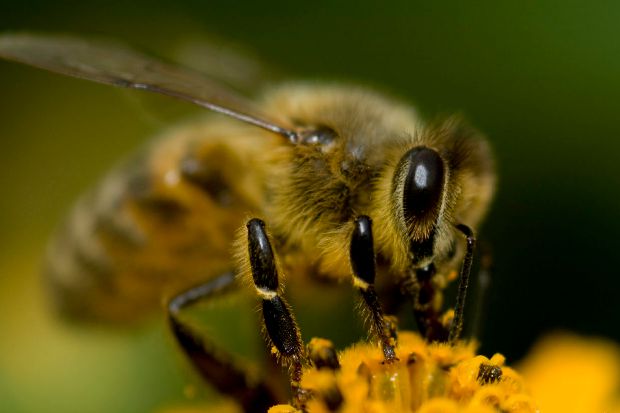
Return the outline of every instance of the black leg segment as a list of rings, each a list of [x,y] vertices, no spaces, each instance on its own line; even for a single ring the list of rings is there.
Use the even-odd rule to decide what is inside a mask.
[[[302,351],[301,342],[298,330],[293,318],[287,306],[281,297],[277,296],[267,300],[263,299],[262,305],[262,309],[265,325],[270,338],[282,356],[287,357],[293,357],[301,355]]]
[[[460,224],[455,227],[466,237],[466,252],[461,269],[455,307],[454,308],[454,318],[451,325],[448,341],[452,344],[456,342],[460,337],[463,328],[464,310],[466,297],[472,265],[474,251],[476,240],[472,229],[463,224]]]
[[[227,273],[208,282],[192,288],[174,297],[168,304],[168,319],[171,330],[179,344],[201,376],[222,393],[230,396],[240,403],[246,413],[252,413],[264,412],[278,402],[274,392],[263,382],[258,382],[251,380],[247,372],[237,366],[230,355],[210,342],[181,319],[180,312],[185,308],[198,301],[208,300],[231,290],[235,287],[235,276],[231,273]]]
[[[436,272],[435,265],[432,263],[424,267],[411,270],[410,276],[404,279],[401,286],[403,294],[410,296],[413,302],[414,315],[421,333],[428,341],[436,341],[454,343],[460,338],[463,326],[465,301],[468,287],[476,241],[472,229],[463,224],[457,224],[456,229],[466,236],[466,250],[460,271],[458,288],[453,318],[449,328],[441,318],[440,309],[436,307],[437,296],[440,292],[435,283],[434,277]]]
[[[386,362],[393,362],[396,358],[394,347],[394,340],[390,335],[386,327],[384,315],[374,287],[375,277],[375,260],[372,231],[372,223],[370,218],[366,216],[361,216],[356,219],[350,246],[350,259],[353,272],[353,281],[354,285],[359,291],[369,312],[371,320],[371,329],[374,334],[380,341]]]
[[[277,350],[284,364],[289,366],[291,386],[296,407],[303,410],[305,397],[300,385],[302,370],[302,364],[305,359],[304,348],[300,333],[289,306],[279,292],[278,272],[274,255],[270,242],[266,233],[264,222],[258,219],[252,219],[247,223],[249,260],[256,293],[262,300],[262,313],[268,337]]]
[[[413,299],[413,306],[414,316],[420,332],[429,342],[438,341],[442,342],[447,340],[448,336],[448,330],[442,323],[440,319],[440,309],[435,304],[437,296],[440,292],[438,288],[435,284],[434,278],[436,271],[435,265],[432,263],[424,267],[413,270],[412,276],[408,277],[403,283],[403,290]]]
[[[276,295],[278,287],[278,276],[273,251],[265,230],[265,225],[263,221],[258,219],[252,219],[247,223],[249,256],[253,279],[256,288],[267,294],[271,294]]]

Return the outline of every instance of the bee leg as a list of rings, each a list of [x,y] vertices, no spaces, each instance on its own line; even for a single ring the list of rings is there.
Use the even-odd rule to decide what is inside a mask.
[[[289,368],[289,372],[295,407],[305,411],[305,402],[306,396],[305,391],[301,388],[302,364],[305,359],[304,348],[299,330],[293,316],[289,305],[280,294],[278,276],[274,254],[269,240],[265,231],[265,223],[258,219],[252,219],[247,224],[249,257],[251,270],[256,293],[262,300],[262,313],[265,327],[269,340],[272,344],[272,352],[276,353]]]
[[[440,292],[434,281],[434,277],[436,273],[435,265],[432,263],[424,267],[413,270],[409,277],[405,277],[401,284],[401,290],[404,296],[408,296],[412,300],[414,316],[421,335],[431,342],[436,341],[443,342],[447,340],[449,334],[447,328],[441,320],[440,311],[437,304]]]
[[[395,350],[394,349],[395,341],[389,333],[383,311],[374,287],[375,277],[375,260],[372,231],[372,222],[370,218],[366,216],[359,216],[355,221],[355,226],[352,234],[350,246],[350,260],[353,271],[353,284],[359,291],[362,297],[364,304],[370,315],[371,325],[371,331],[380,341],[386,363],[390,363],[396,360]]]
[[[182,310],[199,301],[204,301],[227,292],[235,287],[235,276],[231,273],[226,273],[214,279],[183,292],[171,299],[167,305],[169,325],[177,341],[203,378],[212,384],[219,392],[229,395],[240,403],[246,413],[253,413],[264,412],[278,402],[273,392],[264,382],[255,383],[251,380],[248,373],[235,365],[230,355],[215,346],[195,331],[178,317]]]
[[[416,269],[412,276],[405,278],[401,285],[401,292],[413,299],[414,315],[421,333],[428,341],[448,342],[453,345],[460,337],[463,328],[464,310],[465,302],[472,265],[474,249],[476,241],[472,229],[463,224],[459,224],[455,226],[466,238],[466,251],[460,271],[459,282],[453,318],[448,329],[447,324],[442,321],[436,302],[439,291],[433,282],[433,277],[435,273],[435,267],[432,263],[425,267]]]
[[[459,224],[455,227],[466,237],[466,251],[460,273],[456,301],[454,309],[454,317],[452,321],[449,333],[448,342],[453,345],[460,337],[463,327],[464,311],[465,303],[469,280],[471,270],[476,239],[472,229],[463,224]]]

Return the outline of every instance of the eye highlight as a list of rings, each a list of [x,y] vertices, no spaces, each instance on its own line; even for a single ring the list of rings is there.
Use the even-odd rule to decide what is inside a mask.
[[[403,198],[403,207],[404,215],[407,221],[417,221],[433,215],[439,209],[441,197],[443,191],[445,171],[444,163],[439,155],[435,150],[425,147],[417,147],[410,150],[404,157],[408,165],[408,170],[404,181]]]
[[[425,165],[420,164],[416,166],[414,174],[414,181],[417,187],[420,188],[426,188],[429,184],[428,179],[429,181],[429,173]]]

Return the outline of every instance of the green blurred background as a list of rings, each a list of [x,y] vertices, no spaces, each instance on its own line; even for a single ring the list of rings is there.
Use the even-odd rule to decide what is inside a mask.
[[[3,1],[0,5],[0,30],[56,31],[111,35],[173,58],[182,45],[194,39],[222,39],[242,45],[282,72],[304,79],[334,79],[369,84],[415,102],[427,117],[460,111],[488,135],[496,151],[500,178],[498,196],[481,235],[493,248],[495,266],[482,337],[483,353],[503,352],[511,363],[522,357],[539,335],[561,328],[620,341],[619,276],[618,268],[620,183],[620,27],[620,2],[604,1],[591,4],[571,1],[467,2],[394,2],[380,6],[368,1],[325,2],[159,1],[91,2]],[[0,411],[138,412],[187,403],[187,394],[197,392],[191,404],[210,396],[186,367],[160,322],[130,331],[78,330],[60,324],[50,312],[38,275],[40,258],[50,233],[76,197],[95,182],[111,165],[175,118],[197,112],[193,108],[166,100],[155,100],[156,112],[134,92],[127,92],[0,62],[0,187],[3,191],[0,215]],[[254,329],[256,315],[251,312],[229,315],[242,324],[223,334],[234,343],[241,331]],[[307,335],[321,333],[321,325],[306,326]]]

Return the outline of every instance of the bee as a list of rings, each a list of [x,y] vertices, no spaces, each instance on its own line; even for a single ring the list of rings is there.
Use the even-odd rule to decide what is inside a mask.
[[[266,380],[255,380],[182,320],[183,308],[248,284],[262,302],[263,325],[273,352],[289,367],[294,404],[303,407],[307,396],[300,384],[307,353],[290,307],[284,297],[279,274],[286,273],[297,279],[349,282],[359,291],[370,330],[388,363],[396,362],[395,341],[383,309],[390,303],[410,302],[420,331],[427,340],[455,342],[461,333],[464,303],[477,229],[493,197],[495,176],[492,154],[486,139],[458,117],[425,123],[412,106],[365,88],[338,84],[290,83],[269,89],[253,102],[197,72],[160,61],[118,43],[55,35],[7,34],[0,37],[0,57],[62,74],[116,86],[144,90],[180,99],[219,113],[170,129],[144,149],[111,171],[103,181],[80,199],[50,245],[45,272],[60,307],[68,314],[79,318],[121,322],[138,319],[159,306],[163,295],[170,325],[179,344],[204,377],[224,393],[234,396],[248,412],[262,411],[278,400]],[[442,289],[460,271],[455,310],[442,315]],[[380,299],[374,279],[396,288]]]

